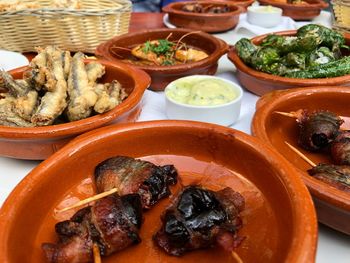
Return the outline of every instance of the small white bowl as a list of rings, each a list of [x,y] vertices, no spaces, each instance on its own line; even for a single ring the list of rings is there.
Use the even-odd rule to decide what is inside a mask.
[[[282,9],[277,7],[269,6],[260,6],[252,5],[247,8],[247,21],[251,24],[267,28],[274,27],[281,23],[282,17]]]
[[[194,75],[191,76],[180,78],[168,84],[165,89],[166,107],[166,113],[169,119],[182,120],[189,120],[213,123],[225,126],[229,126],[238,120],[240,114],[241,102],[243,94],[242,88],[237,84],[225,79],[218,77],[206,75]],[[235,95],[231,100],[222,104],[214,105],[194,105],[181,102],[172,98],[170,93],[175,89],[179,82],[185,81],[199,81],[213,80],[220,83],[220,81],[226,83],[227,87],[231,88]],[[212,92],[212,91],[206,82],[206,90]],[[200,86],[197,85],[197,92],[200,92]],[[214,85],[218,85],[217,84],[212,84],[214,90]]]

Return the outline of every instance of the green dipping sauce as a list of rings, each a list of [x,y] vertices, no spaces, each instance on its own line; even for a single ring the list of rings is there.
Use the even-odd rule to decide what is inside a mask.
[[[171,99],[179,103],[198,106],[212,106],[225,104],[230,102],[239,96],[238,91],[235,91],[230,84],[222,80],[218,79],[209,78],[201,77],[191,77],[177,80],[173,82],[173,85],[168,87],[165,91],[167,96]]]

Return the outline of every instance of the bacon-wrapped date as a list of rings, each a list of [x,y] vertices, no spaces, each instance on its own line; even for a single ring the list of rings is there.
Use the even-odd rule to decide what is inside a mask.
[[[243,240],[237,236],[238,229],[242,226],[242,222],[239,216],[244,207],[244,199],[241,195],[230,188],[226,188],[216,192],[205,189],[199,186],[189,186],[184,188],[171,205],[162,215],[162,225],[160,229],[154,236],[154,240],[158,246],[165,250],[169,255],[179,256],[188,251],[218,245],[222,247],[226,250],[231,251]]]
[[[141,196],[143,208],[147,209],[154,205],[161,199],[170,195],[170,191],[169,186],[177,183],[177,171],[173,165],[157,166],[150,162],[140,160],[129,157],[121,156],[117,156],[108,159],[102,162],[96,167],[95,172],[96,189],[98,193],[107,191],[113,188],[117,188],[120,195],[133,193],[137,193]]]
[[[315,178],[316,178],[340,190],[350,193],[350,166],[344,165],[335,165],[323,164],[321,163],[311,169],[308,170],[308,173]]]
[[[338,133],[341,125],[344,121],[339,117],[335,114],[329,111],[324,110],[316,111],[310,113],[304,110],[300,115],[297,120],[300,129],[298,142],[300,146],[307,150],[313,151],[317,151],[322,149],[326,147],[334,140]]]
[[[71,262],[84,263],[93,262],[93,255],[92,248],[94,243],[98,244],[102,256],[107,256],[115,252],[123,249],[133,244],[138,244],[141,240],[138,234],[142,221],[142,206],[140,197],[137,193],[123,196],[111,195],[99,200],[92,206],[81,209],[73,215],[71,219],[57,223],[55,229],[59,239],[58,244],[46,243],[42,243],[42,248],[48,261],[52,263],[66,263]]]
[[[335,164],[344,165],[350,165],[350,131],[341,131],[337,136],[333,142],[331,144],[331,148],[330,146],[331,151],[331,155],[333,160]]]

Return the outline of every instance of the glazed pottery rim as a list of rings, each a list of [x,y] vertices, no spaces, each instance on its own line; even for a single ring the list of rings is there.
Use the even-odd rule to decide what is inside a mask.
[[[223,54],[227,53],[228,49],[228,44],[224,41],[210,34],[205,32],[182,28],[177,28],[173,29],[167,28],[159,28],[155,29],[150,29],[128,33],[114,37],[96,47],[95,54],[98,57],[102,57],[107,60],[111,61],[115,61],[147,71],[147,72],[158,73],[176,74],[186,73],[189,69],[196,68],[201,68],[205,66],[211,65],[218,61]],[[136,36],[151,33],[162,33],[164,32],[169,34],[173,32],[179,32],[185,34],[189,33],[196,32],[196,34],[209,40],[216,46],[215,50],[205,58],[199,61],[176,65],[165,66],[151,65],[135,65],[131,63],[122,61],[111,54],[110,49],[115,42],[127,38],[132,38]],[[131,43],[132,46],[136,43]]]
[[[134,79],[135,85],[133,90],[125,100],[110,111],[92,116],[81,120],[54,125],[35,127],[18,127],[0,126],[0,139],[37,139],[56,138],[62,136],[73,135],[88,131],[95,128],[98,128],[114,120],[115,118],[133,108],[140,102],[144,92],[150,86],[150,78],[147,73],[139,69],[118,62],[110,61],[103,59],[99,59],[95,60],[86,60],[89,61],[96,61],[108,66],[120,68],[127,75]],[[11,70],[10,72],[20,71],[29,67],[25,66]]]
[[[280,8],[284,9],[293,10],[293,9],[298,10],[314,10],[326,8],[330,5],[322,0],[314,0],[310,1],[311,3],[306,4],[308,5],[295,5],[297,4],[279,2],[272,0],[258,0],[263,4],[267,4],[280,7]]]
[[[206,4],[214,4],[220,6],[224,6],[226,5],[234,9],[229,12],[221,13],[196,13],[188,12],[177,9],[176,8],[176,7],[180,7],[185,5],[188,4],[194,4],[196,3],[192,1],[174,2],[173,2],[165,6],[162,10],[166,13],[179,15],[188,17],[201,18],[211,18],[209,19],[216,18],[224,18],[233,16],[238,15],[243,12],[243,7],[240,6],[235,3],[227,1],[216,1],[204,0],[206,1],[201,1],[197,3]]]
[[[342,76],[327,78],[320,78],[308,79],[294,78],[284,77],[267,73],[260,71],[254,69],[245,64],[238,55],[235,47],[231,47],[227,55],[229,59],[233,62],[237,69],[246,74],[255,78],[263,81],[267,81],[273,83],[283,84],[304,86],[323,85],[327,85],[326,81],[327,82],[331,82],[333,85],[337,84],[341,84],[350,81],[350,75],[346,75]],[[257,36],[250,40],[255,44],[263,39],[268,35],[275,34],[285,36],[292,36],[296,34],[297,30],[287,30],[285,31],[281,31],[270,33],[265,34]],[[350,38],[348,38],[344,35],[345,38],[350,40]]]
[[[317,228],[316,213],[310,195],[300,177],[296,177],[291,175],[295,172],[295,168],[276,151],[256,138],[242,132],[229,128],[217,125],[190,121],[149,121],[147,122],[139,122],[132,124],[124,124],[104,127],[79,136],[74,139],[60,150],[41,163],[30,172],[15,188],[8,197],[0,210],[0,235],[2,239],[7,239],[10,233],[6,223],[13,221],[10,217],[16,214],[14,210],[21,205],[17,196],[24,198],[24,192],[29,190],[35,186],[35,182],[40,181],[45,175],[45,171],[55,166],[57,162],[63,161],[72,156],[78,151],[85,147],[95,144],[102,138],[117,136],[117,134],[127,133],[131,130],[148,129],[167,129],[170,127],[179,127],[182,129],[195,129],[200,131],[204,130],[214,132],[218,132],[224,135],[232,137],[241,141],[254,152],[261,152],[262,150],[267,153],[262,157],[274,166],[273,169],[281,171],[277,176],[284,187],[284,193],[289,196],[290,205],[292,209],[291,213],[293,216],[293,238],[290,242],[289,250],[286,254],[286,260],[293,262],[302,262],[302,260],[315,258],[317,242]],[[7,246],[6,242],[1,242],[0,250],[6,250]],[[4,259],[2,253],[0,253],[0,259]],[[282,175],[290,174],[290,176],[282,176]],[[4,221],[5,216],[8,218]]]
[[[350,90],[349,87],[339,86],[319,86],[315,87],[310,87],[296,88],[280,91],[269,103],[265,103],[260,107],[257,110],[253,117],[251,125],[252,134],[260,139],[264,141],[272,147],[273,147],[268,136],[265,132],[265,122],[267,118],[276,106],[280,103],[286,100],[300,97],[301,96],[306,95],[310,96],[312,94],[324,92],[331,93],[337,92],[350,94]],[[337,207],[350,211],[350,193],[346,193],[310,176],[305,172],[298,169],[299,173],[312,194],[318,198]]]

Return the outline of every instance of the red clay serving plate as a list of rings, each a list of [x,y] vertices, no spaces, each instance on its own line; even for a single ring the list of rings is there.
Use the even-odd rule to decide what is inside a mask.
[[[236,5],[243,7],[244,10],[246,10],[248,6],[249,6],[256,0],[210,0],[212,1],[221,2],[225,2],[225,3],[229,2],[230,3],[234,3]],[[199,2],[203,1],[207,1],[205,0],[192,0],[195,1]]]
[[[206,58],[196,62],[182,64],[169,66],[147,65],[134,65],[137,67],[147,72],[152,78],[150,89],[155,90],[163,90],[167,84],[176,79],[185,76],[200,74],[205,75],[214,75],[217,70],[219,58],[228,51],[228,46],[225,42],[209,34],[203,32],[192,33],[196,31],[186,29],[155,29],[153,30],[139,31],[118,36],[98,46],[95,53],[98,57],[113,61],[121,61],[130,56],[130,51],[126,50],[150,40],[164,39],[171,35],[171,39],[177,40],[186,34],[189,34],[181,40],[183,42],[193,47],[206,52],[209,56]],[[131,62],[124,62],[127,64],[131,65]]]
[[[121,63],[102,60],[97,60],[106,67],[106,73],[100,81],[101,83],[110,82],[116,78],[123,86],[129,95],[122,103],[106,113],[100,114],[81,120],[62,124],[39,127],[27,128],[23,128],[0,126],[0,156],[10,157],[20,159],[40,160],[45,159],[62,147],[72,139],[78,135],[83,133],[109,124],[113,122],[135,122],[141,110],[141,104],[140,102],[144,92],[150,84],[150,77],[144,72],[140,70]],[[27,68],[26,66],[10,71],[14,78],[22,78],[23,73]]]
[[[171,3],[161,9],[165,12],[168,13],[170,22],[177,27],[184,28],[188,28],[194,30],[199,30],[207,32],[221,32],[229,30],[233,28],[237,25],[239,19],[239,15],[243,12],[243,8],[231,2],[207,1],[201,1],[199,4],[203,6],[203,8],[214,7],[227,7],[230,11],[223,13],[201,13],[187,12],[182,10],[185,5],[191,5],[198,4],[191,1],[187,1],[183,2],[177,2]]]
[[[246,207],[242,214],[243,225],[238,234],[246,238],[235,251],[245,262],[314,262],[317,238],[317,227],[315,213],[309,193],[299,177],[295,168],[278,153],[255,138],[241,132],[221,126],[197,122],[173,121],[154,121],[118,125],[105,127],[80,136],[35,168],[14,190],[5,202],[0,212],[0,262],[17,263],[22,261],[39,263],[45,261],[40,247],[43,242],[55,242],[56,238],[54,227],[55,223],[69,218],[75,211],[55,214],[54,210],[62,208],[78,200],[92,195],[94,191],[92,180],[95,167],[103,160],[117,155],[121,155],[144,159],[160,165],[173,164],[179,170],[180,182],[171,189],[173,193],[180,190],[180,185],[199,184],[214,190],[218,190],[228,186],[241,193],[246,201]],[[153,244],[152,236],[160,225],[160,215],[169,203],[169,199],[164,199],[153,208],[144,213],[145,220],[141,229],[142,242],[125,250],[105,258],[102,262],[140,262],[153,263],[200,262],[204,263],[215,262],[236,262],[232,255],[218,248],[190,252],[179,258],[167,255]]]
[[[258,0],[261,4],[265,5],[269,5],[281,8],[283,11],[283,16],[287,16],[290,17],[295,20],[310,20],[314,18],[320,14],[321,10],[326,8],[330,5],[328,3],[322,0],[304,0],[302,1],[306,3],[300,4],[295,4],[287,3],[287,0],[284,3],[280,0]]]
[[[274,111],[281,111],[285,112],[294,111],[301,109],[315,110],[320,109],[333,111],[340,116],[344,117],[346,130],[350,128],[350,110],[348,106],[350,98],[350,89],[347,87],[338,87],[326,86],[324,87],[315,87],[303,88],[281,91],[277,91],[264,95],[257,103],[257,110],[254,116],[252,124],[252,133],[260,139],[274,147],[298,169],[299,173],[312,194],[316,208],[319,221],[339,231],[350,234],[350,194],[339,190],[308,175],[307,170],[312,168],[286,145],[285,141],[296,147],[315,163],[332,163],[330,156],[326,154],[314,153],[309,152],[302,149],[297,145],[298,131],[296,120],[274,113]]]
[[[306,79],[288,78],[270,74],[255,70],[244,63],[239,57],[234,47],[231,47],[228,53],[228,58],[232,61],[235,66],[237,70],[236,75],[239,81],[245,88],[254,93],[258,95],[262,95],[271,91],[298,87],[319,86],[350,86],[350,75],[343,76],[330,78]],[[261,43],[262,41],[268,34],[258,36],[251,39],[252,42],[257,45]],[[275,34],[287,36],[292,36],[296,34],[295,29],[290,31],[284,31],[273,33]],[[344,34],[346,40],[346,44],[349,45],[350,43],[350,35]]]

